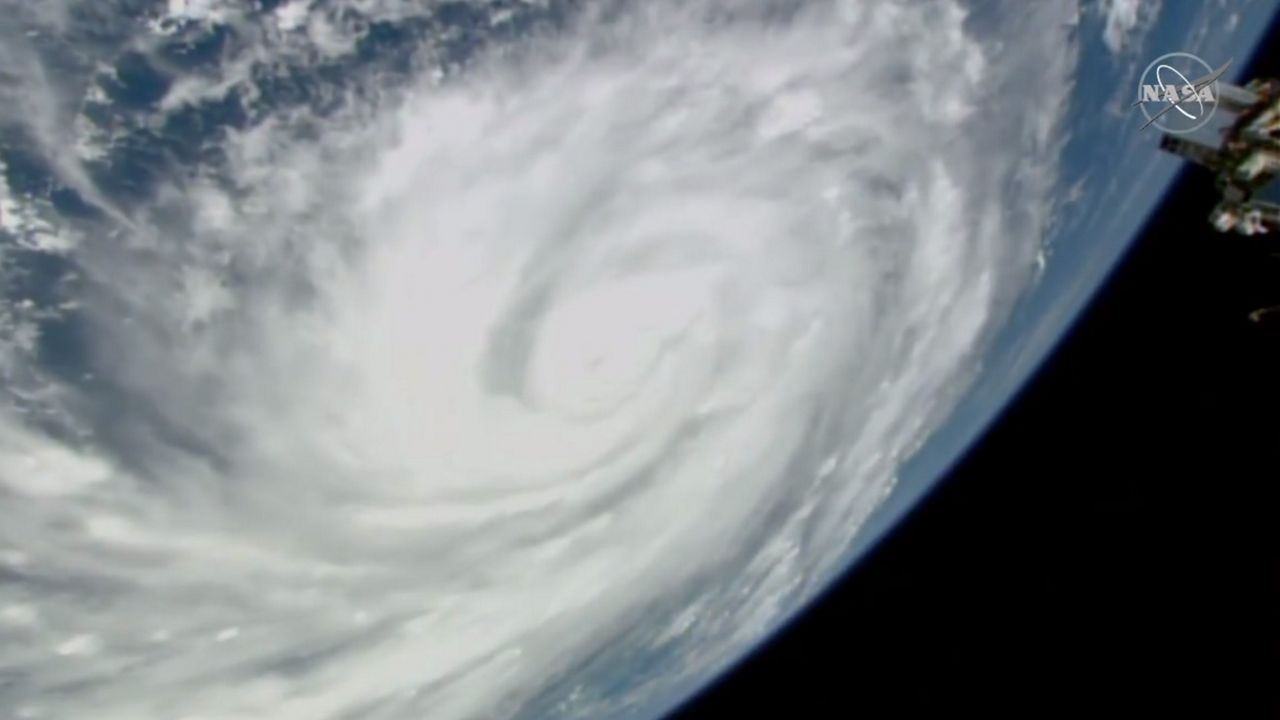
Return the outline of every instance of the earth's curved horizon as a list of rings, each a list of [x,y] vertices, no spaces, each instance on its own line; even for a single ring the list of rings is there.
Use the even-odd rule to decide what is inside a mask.
[[[1151,57],[1173,49],[1236,62],[1225,80],[1237,79],[1277,4],[1045,3],[1008,7],[974,0],[734,2],[297,0],[0,0],[10,21],[0,26],[0,289],[0,704],[23,718],[419,718],[660,718],[752,651],[848,569],[941,478],[1052,350],[1161,198],[1177,169],[1126,111],[1138,74]]]

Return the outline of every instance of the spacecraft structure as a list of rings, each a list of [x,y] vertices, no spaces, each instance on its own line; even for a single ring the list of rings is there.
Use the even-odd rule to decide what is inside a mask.
[[[1166,133],[1161,136],[1160,149],[1214,172],[1220,199],[1208,218],[1217,231],[1251,235],[1274,232],[1280,227],[1280,204],[1258,197],[1258,193],[1272,184],[1280,173],[1280,79],[1257,79],[1243,86],[1219,83],[1218,110],[1234,116],[1233,122],[1222,130],[1222,142],[1216,147],[1182,136]]]

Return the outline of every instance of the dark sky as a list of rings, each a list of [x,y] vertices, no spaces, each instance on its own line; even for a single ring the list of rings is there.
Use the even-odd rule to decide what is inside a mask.
[[[1280,236],[1251,238],[1213,233],[1205,219],[1215,200],[1210,176],[1191,170],[1184,174],[1158,215],[1051,361],[982,442],[923,505],[832,593],[757,656],[676,717],[682,720],[728,717],[962,717],[1074,715],[1088,717],[1167,715],[1233,718],[1280,718],[1280,562],[1280,492],[1280,312],[1270,324],[1253,324],[1247,314],[1258,306],[1280,304]],[[1280,74],[1280,35],[1274,26],[1248,77]]]

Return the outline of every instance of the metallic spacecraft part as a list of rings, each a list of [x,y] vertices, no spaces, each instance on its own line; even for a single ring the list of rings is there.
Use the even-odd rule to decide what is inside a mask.
[[[1234,232],[1244,235],[1270,233],[1280,226],[1280,205],[1257,197],[1261,190],[1277,188],[1280,175],[1280,79],[1255,79],[1243,87],[1220,82],[1218,100],[1220,109],[1233,116],[1233,122],[1222,130],[1222,138],[1218,148],[1186,137],[1166,133],[1161,136],[1159,149],[1214,172],[1221,200],[1210,213],[1209,221],[1218,232]]]

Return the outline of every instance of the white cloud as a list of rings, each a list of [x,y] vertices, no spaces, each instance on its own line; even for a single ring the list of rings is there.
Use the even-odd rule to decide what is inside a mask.
[[[1144,34],[1154,23],[1160,11],[1160,0],[1101,0],[1100,8],[1105,20],[1103,34],[1104,42],[1111,52],[1118,54],[1126,50],[1135,38]]]
[[[145,720],[179,714],[288,720],[346,716],[468,718],[529,698],[561,671],[616,646],[621,629],[659,605],[671,613],[636,640],[679,644],[689,676],[708,672],[768,629],[836,567],[853,532],[891,486],[899,465],[941,421],[973,375],[982,344],[1033,272],[1056,169],[1058,108],[1028,90],[1068,84],[1073,50],[1057,34],[1065,5],[1039,3],[981,36],[957,2],[850,2],[807,8],[777,27],[739,7],[732,22],[703,22],[722,3],[661,1],[607,23],[590,18],[514,59],[489,56],[444,84],[429,70],[407,86],[375,73],[361,78],[375,88],[325,116],[296,105],[225,136],[226,168],[183,169],[123,224],[88,225],[89,238],[67,250],[91,282],[78,301],[96,390],[60,386],[59,410],[95,430],[82,438],[0,411],[15,440],[0,446],[0,482],[17,493],[0,522],[0,554],[85,591],[44,597],[34,583],[0,586],[0,608],[36,601],[46,656],[0,644],[0,665],[23,668],[12,705],[45,705],[57,714]],[[177,83],[168,103],[136,125],[155,128],[168,111],[207,101],[232,85],[253,97],[254,69],[309,70],[305,63],[358,31],[323,24],[315,10],[305,19],[291,11],[239,28],[252,45],[214,77]],[[216,21],[223,3],[171,2],[172,17]],[[428,5],[366,0],[344,6],[392,18]],[[70,676],[83,680],[54,697],[41,689]],[[674,678],[648,677],[636,686],[652,692]]]

